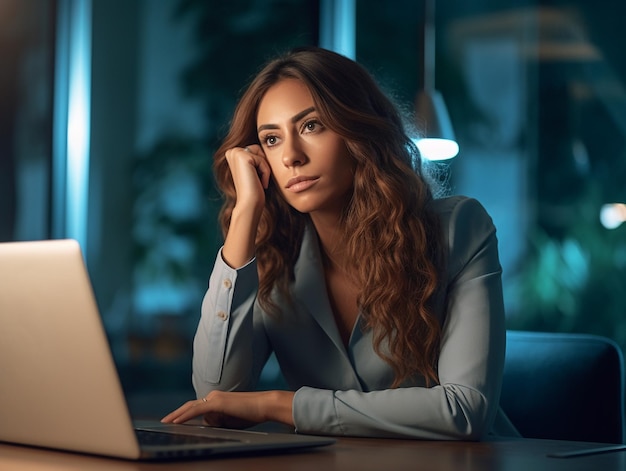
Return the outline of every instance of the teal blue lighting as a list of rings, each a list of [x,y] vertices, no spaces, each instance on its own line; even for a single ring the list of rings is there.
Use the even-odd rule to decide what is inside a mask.
[[[53,236],[76,239],[82,247],[86,247],[87,231],[87,210],[89,190],[91,64],[91,25],[92,5],[91,0],[60,0],[58,8],[58,30],[57,45],[54,129],[53,212]]]
[[[356,56],[356,0],[322,0],[320,6],[320,46],[327,49],[332,50],[354,60]]]

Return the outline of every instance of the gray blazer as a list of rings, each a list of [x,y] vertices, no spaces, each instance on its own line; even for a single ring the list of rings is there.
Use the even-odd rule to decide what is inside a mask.
[[[298,433],[357,436],[406,437],[429,439],[479,439],[491,432],[497,414],[505,351],[505,322],[496,232],[490,216],[476,200],[460,196],[436,200],[433,204],[441,219],[449,251],[448,258],[447,303],[441,303],[437,314],[443,327],[438,369],[440,384],[429,388],[425,387],[423,378],[417,377],[395,389],[389,389],[394,371],[373,351],[371,333],[363,329],[359,317],[346,349],[341,340],[327,296],[319,248],[314,230],[307,230],[295,269],[293,288],[294,305],[279,318],[272,317],[263,311],[256,301],[258,282],[256,259],[237,270],[230,268],[218,254],[202,306],[201,317],[194,341],[193,382],[198,398],[213,390],[253,390],[269,355],[274,352],[290,389],[296,392],[293,402],[293,417]]]

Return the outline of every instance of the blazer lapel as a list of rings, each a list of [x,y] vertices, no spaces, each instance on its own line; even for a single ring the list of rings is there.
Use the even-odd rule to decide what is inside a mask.
[[[318,323],[340,351],[346,355],[346,352],[333,316],[332,309],[327,294],[322,264],[317,237],[313,229],[309,225],[305,231],[299,257],[294,267],[295,281],[293,288],[294,297],[307,308],[312,316]]]

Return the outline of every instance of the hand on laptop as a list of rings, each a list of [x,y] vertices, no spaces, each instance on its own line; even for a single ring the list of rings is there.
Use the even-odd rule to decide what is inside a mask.
[[[279,422],[293,426],[292,409],[292,404],[294,393],[289,391],[235,392],[212,391],[204,398],[187,402],[160,420],[164,423],[183,423],[201,415],[205,423],[210,426],[232,428],[246,428],[262,422],[270,421]]]

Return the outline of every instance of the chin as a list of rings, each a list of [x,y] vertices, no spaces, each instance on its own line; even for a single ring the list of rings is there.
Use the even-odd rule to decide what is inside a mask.
[[[291,207],[300,213],[305,214],[309,214],[316,211],[319,208],[315,207],[312,207],[308,205],[303,205],[299,204],[301,205],[290,205]]]
[[[301,213],[307,214],[315,211],[321,208],[318,201],[313,201],[309,198],[292,198],[287,200],[287,202],[292,208]]]

